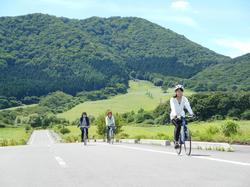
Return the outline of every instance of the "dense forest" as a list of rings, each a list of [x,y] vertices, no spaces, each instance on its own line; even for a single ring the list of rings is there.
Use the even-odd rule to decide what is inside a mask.
[[[196,91],[234,91],[238,90],[245,91],[250,91],[250,58],[250,54],[247,54],[236,58],[232,60],[228,63],[219,64],[207,68],[190,79],[187,83],[188,86]]]
[[[0,24],[0,95],[7,97],[15,97],[19,100],[27,96],[41,96],[59,90],[75,96],[78,92],[85,91],[97,90],[120,83],[128,87],[129,74],[133,71],[137,74],[144,76],[145,72],[178,77],[183,78],[189,78],[209,66],[217,64],[226,63],[230,58],[218,54],[191,41],[180,35],[144,19],[132,17],[123,18],[119,17],[104,18],[92,17],[88,19],[80,20],[64,18],[41,14],[32,14],[28,15],[15,17],[0,17]]]

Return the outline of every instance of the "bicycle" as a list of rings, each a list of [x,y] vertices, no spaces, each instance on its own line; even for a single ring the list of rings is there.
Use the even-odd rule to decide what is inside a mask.
[[[179,146],[176,150],[177,154],[180,155],[182,151],[182,144],[184,147],[186,155],[190,156],[191,155],[192,147],[192,142],[191,133],[187,126],[186,127],[186,131],[185,133],[184,123],[181,123],[181,127],[179,139]],[[179,116],[176,118],[182,121],[183,119],[183,118]],[[192,118],[193,120],[193,116],[187,116],[187,118]]]
[[[114,132],[115,126],[109,126],[108,137],[108,142],[109,144],[113,144],[114,142]]]
[[[83,142],[86,147],[87,143],[87,128],[89,127],[85,126],[80,128],[82,129],[81,130],[83,134]]]

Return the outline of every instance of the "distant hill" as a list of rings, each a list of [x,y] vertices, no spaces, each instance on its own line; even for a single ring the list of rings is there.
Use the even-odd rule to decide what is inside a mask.
[[[14,17],[0,17],[0,95],[9,97],[12,96],[19,98],[26,96],[37,96],[46,95],[47,93],[59,90],[73,95],[80,91],[88,90],[96,90],[119,83],[128,86],[129,75],[132,71],[143,76],[148,76],[153,73],[184,78],[189,78],[206,68],[212,65],[223,63],[231,59],[216,53],[193,42],[181,35],[141,18],[129,17],[124,18],[118,17],[105,18],[93,17],[82,20],[63,18],[41,14],[29,14],[29,15]]]
[[[250,53],[233,59],[228,63],[224,63],[215,65],[207,68],[199,73],[190,79],[189,83],[189,87],[190,87],[197,91],[236,91],[234,90],[250,91]]]

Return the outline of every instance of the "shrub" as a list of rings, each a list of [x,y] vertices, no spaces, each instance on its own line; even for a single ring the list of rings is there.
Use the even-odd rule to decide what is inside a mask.
[[[229,110],[227,115],[230,117],[239,117],[240,115],[240,111],[241,113],[240,109],[234,108],[233,108]]]
[[[134,117],[131,115],[127,117],[126,122],[129,123],[133,122],[134,121]]]
[[[95,123],[97,126],[97,133],[103,137],[104,139],[105,137],[106,131],[105,116],[107,115],[100,115],[96,118]]]
[[[138,142],[139,141],[142,139],[147,139],[147,136],[145,135],[136,135],[135,138]]]
[[[167,139],[167,135],[163,133],[157,133],[156,138],[162,140],[166,140]]]
[[[67,128],[65,127],[61,129],[60,132],[61,134],[65,134],[70,133],[70,130]]]
[[[5,124],[1,124],[0,122],[0,128],[5,128],[7,126]]]
[[[33,128],[37,127],[42,126],[42,117],[41,116],[37,114],[32,114],[34,115],[30,116],[29,125],[30,123],[31,127],[35,127]]]
[[[215,126],[212,125],[208,126],[208,127],[206,131],[207,133],[213,135],[219,132],[219,128]]]
[[[212,122],[214,120],[223,120],[225,118],[221,115],[215,115],[211,117]]]
[[[73,135],[70,136],[66,136],[65,138],[65,142],[69,143],[73,142],[80,141],[80,137],[76,136],[71,136]]]
[[[8,140],[4,139],[0,139],[0,146],[8,146]]]
[[[25,128],[26,133],[27,132],[31,130],[31,126],[30,125],[26,125]]]
[[[162,79],[156,78],[153,80],[154,85],[157,86],[162,86],[164,82],[163,81]]]
[[[24,145],[28,142],[24,139],[21,139],[18,143],[20,145]]]
[[[13,139],[11,139],[8,144],[9,145],[13,146],[17,145],[17,142]]]
[[[233,121],[227,121],[222,127],[222,131],[224,135],[228,137],[234,134],[237,134],[238,133],[239,125]]]
[[[125,133],[121,133],[118,137],[120,138],[118,139],[125,139],[129,138],[129,134]]]
[[[143,113],[139,113],[136,115],[135,122],[138,123],[142,123],[144,121],[144,117]]]
[[[250,120],[250,110],[247,110],[241,114],[241,118],[246,120]]]
[[[146,124],[154,124],[154,120],[152,119],[148,119],[143,122]]]

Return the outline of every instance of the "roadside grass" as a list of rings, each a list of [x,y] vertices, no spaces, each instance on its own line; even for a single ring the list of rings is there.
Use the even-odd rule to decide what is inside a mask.
[[[192,140],[199,141],[222,142],[236,143],[245,144],[250,144],[250,121],[236,121],[239,125],[239,131],[237,134],[227,137],[222,133],[221,128],[226,121],[222,120],[223,121],[202,122],[198,122],[190,123],[188,126],[192,134]],[[173,125],[165,125],[167,126],[160,125],[156,125],[152,126],[144,124],[133,124],[129,125],[123,126],[123,131],[116,136],[119,140],[124,138],[129,139],[155,139],[168,140],[173,141],[173,135],[174,129]],[[71,142],[80,141],[80,137],[81,131],[75,126],[66,126],[70,131],[70,133],[62,135],[62,139],[66,142]],[[96,133],[97,127],[95,126],[91,126],[89,133],[91,139],[102,138]],[[54,131],[59,132],[57,129],[56,131],[54,126]]]
[[[0,128],[0,146],[8,146],[21,145],[25,145],[27,142],[32,132],[30,129],[30,131],[26,131],[24,127],[15,127],[11,128]]]

